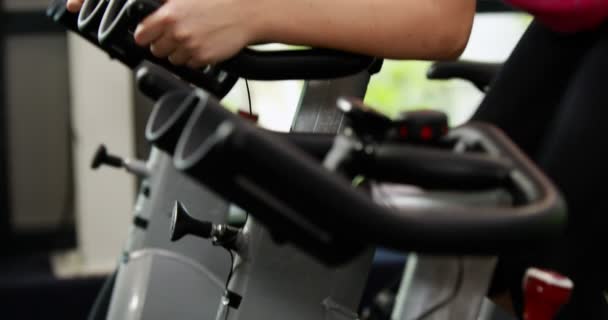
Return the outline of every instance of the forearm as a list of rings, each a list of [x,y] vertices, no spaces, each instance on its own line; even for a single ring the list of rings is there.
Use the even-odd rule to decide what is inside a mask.
[[[249,12],[256,24],[258,40],[331,48],[396,59],[447,59],[456,58],[463,50],[468,40],[475,10],[475,0],[283,0],[244,0],[253,5]]]

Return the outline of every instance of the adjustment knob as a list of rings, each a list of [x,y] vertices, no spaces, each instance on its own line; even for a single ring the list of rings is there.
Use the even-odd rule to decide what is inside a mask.
[[[558,312],[562,306],[568,302],[574,285],[570,279],[558,273],[551,271],[534,268],[529,268],[524,277],[523,287],[524,291],[524,320],[552,320]]]
[[[98,147],[95,153],[91,165],[91,169],[98,169],[102,165],[106,165],[114,167],[119,168],[123,167],[124,163],[123,159],[117,156],[108,153],[106,148],[103,144]]]
[[[212,222],[200,221],[195,219],[189,214],[181,202],[176,201],[172,211],[172,220],[170,229],[171,233],[170,241],[176,241],[189,234],[205,238],[209,238],[212,236],[213,226]]]

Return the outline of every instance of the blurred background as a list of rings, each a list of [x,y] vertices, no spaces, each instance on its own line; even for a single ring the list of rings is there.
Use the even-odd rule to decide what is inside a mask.
[[[106,169],[98,172],[89,169],[94,150],[102,143],[112,152],[125,157],[146,158],[148,148],[143,138],[143,129],[152,104],[135,91],[132,72],[112,61],[103,53],[54,24],[44,16],[47,0],[0,0],[0,305],[5,312],[23,319],[47,317],[66,319],[83,319],[88,311],[105,275],[114,268],[127,234],[136,190],[136,180],[122,171]],[[404,110],[423,108],[439,109],[447,112],[453,125],[466,121],[483,96],[474,86],[462,81],[430,81],[424,76],[431,62],[413,61],[386,61],[381,73],[372,77],[366,101],[380,111],[393,116]],[[504,61],[530,21],[529,15],[511,12],[477,14],[471,40],[461,59],[494,62]],[[277,130],[288,131],[301,94],[302,81],[282,82],[250,82],[252,109],[259,114],[261,125]],[[224,102],[229,109],[248,109],[247,91],[240,81]],[[479,11],[504,9],[494,2],[481,1]]]

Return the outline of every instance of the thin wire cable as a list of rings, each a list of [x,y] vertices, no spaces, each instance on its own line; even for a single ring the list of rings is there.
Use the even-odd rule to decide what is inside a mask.
[[[225,289],[227,293],[229,290],[228,286],[233,274],[234,266],[234,254],[231,249],[226,249],[230,256],[231,264],[230,270],[225,284]],[[230,307],[228,307],[227,306],[224,320],[227,320],[229,315]]]
[[[252,115],[253,115],[252,106],[251,92],[248,81],[249,80],[245,79],[245,82],[247,94],[248,100],[249,110],[249,114]],[[250,216],[249,215],[248,211],[247,213],[246,211],[246,217]]]
[[[247,94],[249,107],[249,114],[251,115],[253,114],[252,107],[252,102],[250,90],[250,89],[247,78],[246,80],[245,78],[245,82]]]
[[[231,262],[231,266],[225,285],[225,289],[228,290],[228,286],[233,274],[234,264],[234,254],[230,249],[226,249],[230,256]]]

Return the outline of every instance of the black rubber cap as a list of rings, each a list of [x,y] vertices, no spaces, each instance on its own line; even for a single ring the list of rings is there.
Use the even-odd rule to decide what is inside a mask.
[[[213,226],[211,222],[197,220],[190,216],[183,204],[178,201],[176,201],[173,208],[171,226],[170,230],[171,234],[170,240],[174,242],[189,234],[204,238],[210,238]]]
[[[103,164],[119,168],[123,166],[123,161],[121,158],[108,154],[106,147],[102,143],[98,148],[95,153],[91,165],[91,169],[97,169]]]

